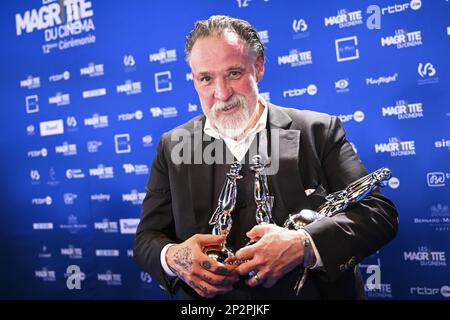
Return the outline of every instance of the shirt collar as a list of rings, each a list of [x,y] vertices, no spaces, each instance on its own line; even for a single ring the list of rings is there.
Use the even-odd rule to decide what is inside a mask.
[[[261,131],[266,128],[268,115],[268,106],[266,101],[258,94],[258,105],[264,108],[262,113],[260,117],[253,127],[249,129],[241,139],[236,142],[242,141],[253,134],[257,133]],[[216,128],[212,126],[212,125],[208,118],[206,118],[204,129],[204,133],[216,139],[230,140],[235,141],[232,139],[226,138],[222,136]]]

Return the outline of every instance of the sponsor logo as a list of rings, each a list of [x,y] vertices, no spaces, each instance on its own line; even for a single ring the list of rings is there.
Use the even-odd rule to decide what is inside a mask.
[[[170,91],[173,89],[171,79],[171,71],[166,71],[162,72],[159,72],[154,74],[155,85],[155,89],[157,93]]]
[[[131,192],[130,193],[122,194],[122,201],[125,202],[130,202],[134,205],[141,205],[146,195],[146,193],[144,192],[140,193],[136,190],[131,190]]]
[[[121,286],[122,284],[122,275],[120,274],[116,274],[109,270],[104,273],[98,273],[97,276],[97,280],[100,282],[104,282],[108,285],[117,286]]]
[[[446,186],[446,180],[450,179],[450,173],[442,172],[428,172],[427,175],[427,183],[429,187],[442,187]]]
[[[193,74],[191,73],[186,73],[186,81],[193,81]]]
[[[259,94],[266,102],[270,102],[270,92],[260,92]]]
[[[130,136],[129,132],[124,134],[118,134],[114,135],[115,148],[115,152],[118,154],[127,153],[131,153]]]
[[[103,231],[105,233],[117,233],[118,231],[118,223],[115,221],[109,221],[108,219],[104,219],[100,222],[94,222],[94,229]]]
[[[278,56],[278,65],[290,64],[291,67],[298,67],[308,65],[313,63],[312,56],[312,52],[310,51],[304,51],[302,52],[296,49],[292,49],[294,50],[290,50],[288,55],[280,56]]]
[[[440,288],[434,288],[423,286],[411,287],[410,289],[410,293],[411,295],[432,296],[440,295],[446,298],[450,298],[450,286],[445,285]]]
[[[423,107],[422,103],[409,103],[405,100],[397,100],[395,106],[382,107],[382,117],[391,116],[396,116],[400,120],[408,119],[419,118],[423,117]]]
[[[54,270],[47,270],[49,269],[45,267],[40,270],[35,270],[35,278],[41,279],[42,281],[47,282],[55,282],[56,280],[56,274]]]
[[[61,145],[57,146],[55,146],[55,153],[58,154],[62,154],[65,156],[69,156],[76,155],[77,153],[77,145],[75,144],[71,144],[67,142],[65,142]]]
[[[90,196],[90,200],[92,201],[96,201],[101,202],[110,201],[110,197],[111,198],[110,194],[105,194],[102,193],[98,194],[93,194]]]
[[[331,26],[337,25],[340,27],[338,28],[343,28],[355,26],[362,24],[363,24],[362,11],[360,10],[355,11],[351,11],[347,9],[342,9],[337,12],[337,15],[324,18],[324,23],[326,27]]]
[[[67,169],[66,171],[66,175],[67,179],[81,179],[85,177],[85,175],[82,171],[82,169]]]
[[[312,95],[311,96],[316,94],[318,90],[316,85],[315,84],[311,84],[307,86],[309,87],[303,88],[298,88],[290,89],[283,91],[283,96],[284,98],[289,97],[301,96],[307,93],[308,95]]]
[[[75,201],[78,197],[78,195],[73,193],[65,193],[63,194],[64,202],[67,205],[73,205]]]
[[[415,146],[415,141],[411,140],[403,141],[396,137],[391,137],[387,143],[381,143],[373,145],[376,153],[389,153],[391,157],[406,156],[416,155]]]
[[[352,37],[340,38],[335,40],[336,57],[338,62],[342,62],[347,61],[359,59],[358,38],[355,36],[350,36]]]
[[[43,148],[39,150],[34,150],[28,151],[28,156],[29,158],[42,157],[46,157],[48,154],[48,150],[45,148]]]
[[[33,125],[29,125],[26,127],[27,135],[29,136],[33,136],[35,133],[35,126]]]
[[[410,8],[415,11],[420,9],[422,4],[420,0],[412,0],[412,1],[400,4],[389,5],[389,6],[381,8],[381,12],[383,15],[388,14],[394,14],[406,11]]]
[[[141,82],[132,82],[131,80],[127,80],[124,84],[118,85],[117,84],[116,89],[117,93],[125,93],[126,95],[137,94],[141,93],[142,91],[142,86]]]
[[[40,77],[34,77],[31,75],[30,75],[25,79],[20,81],[20,87],[23,88],[33,89],[41,87],[40,86]]]
[[[394,73],[396,74],[385,76],[381,76],[377,78],[375,78],[369,77],[371,78],[366,78],[366,85],[375,85],[388,84],[392,82],[396,82],[398,77],[398,73]]]
[[[446,231],[450,230],[450,211],[449,206],[444,204],[439,203],[430,207],[430,217],[424,218],[414,218],[414,224],[426,224],[431,227],[438,231]]]
[[[335,89],[337,93],[343,93],[348,92],[350,91],[349,86],[349,82],[348,78],[344,78],[346,79],[340,79],[336,81],[335,82]]]
[[[449,149],[450,149],[450,139],[442,139],[434,142],[434,147],[438,149],[444,148]]]
[[[73,116],[68,116],[66,119],[66,124],[68,128],[68,131],[77,131],[77,123],[78,125],[76,118]]]
[[[48,249],[46,245],[43,245],[41,250],[42,251],[38,253],[38,257],[41,258],[52,258],[52,253],[48,251]]]
[[[350,121],[353,120],[356,122],[360,122],[364,121],[365,117],[365,113],[359,110],[358,110],[351,114],[339,114],[338,116],[341,121],[345,123]]]
[[[68,216],[68,220],[67,224],[60,224],[59,228],[67,231],[72,234],[75,234],[79,232],[80,230],[88,228],[87,227],[87,225],[78,223],[78,217],[72,214]]]
[[[61,248],[61,250],[60,252],[62,256],[65,256],[69,258],[70,259],[82,259],[83,257],[82,248],[78,248],[73,246],[74,245],[69,245],[69,246],[65,248]]]
[[[428,62],[426,63],[419,63],[417,70],[417,71],[420,76],[422,78],[418,80],[418,84],[421,85],[432,84],[440,82],[438,77],[436,77],[437,72],[436,69],[432,63]]]
[[[59,120],[54,120],[42,122],[40,122],[40,135],[43,136],[47,136],[63,134],[64,132],[64,123],[62,119],[57,119]]]
[[[65,71],[59,74],[50,75],[49,78],[49,82],[55,82],[63,80],[69,80],[70,78],[70,73],[69,71]]]
[[[53,228],[53,223],[49,222],[39,222],[37,223],[33,223],[33,230],[52,230]]]
[[[258,34],[262,44],[266,44],[270,42],[269,34],[269,30],[262,30],[258,32]]]
[[[58,106],[62,106],[70,104],[70,95],[68,94],[64,94],[60,92],[59,92],[54,96],[49,97],[49,104],[54,104]]]
[[[149,61],[152,62],[158,62],[161,64],[163,64],[177,61],[177,56],[176,49],[174,49],[166,50],[165,48],[161,48],[157,53],[153,53],[149,54]]]
[[[148,165],[144,164],[136,164],[126,163],[122,165],[124,172],[127,174],[144,175],[148,175],[149,173],[149,169]]]
[[[123,234],[135,234],[136,232],[137,227],[139,223],[140,219],[120,219],[120,233]]]
[[[433,266],[438,267],[447,266],[446,261],[446,255],[444,251],[433,251],[429,249],[429,248],[425,246],[418,247],[418,251],[404,251],[403,253],[404,257],[404,261],[416,261],[420,263],[420,266]]]
[[[104,144],[101,141],[93,140],[87,142],[87,149],[89,153],[94,153],[98,152],[99,148]]]
[[[33,198],[32,201],[31,201],[33,205],[46,205],[50,206],[52,203],[52,197],[48,196],[44,197],[46,198]]]
[[[156,107],[152,107],[149,109],[152,115],[152,117],[158,117],[162,116],[164,118],[169,118],[176,117],[178,114],[178,112],[176,108],[174,107],[162,107],[164,108]]]
[[[142,142],[144,147],[150,147],[154,145],[152,143],[153,139],[151,135],[150,135],[144,135],[146,136],[142,137]]]
[[[189,102],[188,105],[188,112],[194,112],[198,111],[198,107],[197,104],[193,104]]]
[[[422,36],[421,31],[417,31],[409,32],[404,29],[399,29],[395,31],[395,35],[391,36],[381,37],[381,46],[383,47],[395,45],[397,49],[401,49],[411,47],[422,45]]]
[[[82,92],[82,97],[86,99],[100,96],[106,95],[106,88],[97,88],[99,89],[95,89],[87,90]]]
[[[121,121],[127,121],[135,119],[137,120],[141,120],[143,117],[143,112],[140,110],[138,110],[132,113],[119,114],[118,116],[118,120]]]
[[[29,96],[26,96],[25,99],[26,110],[27,114],[39,112],[39,100],[37,95],[33,95]]]
[[[96,256],[101,257],[118,257],[119,255],[119,250],[113,249],[96,249],[95,252]]]
[[[87,67],[84,67],[80,68],[80,74],[81,76],[96,77],[104,75],[104,65],[102,64],[97,64],[90,62]]]
[[[99,164],[96,168],[90,168],[89,171],[89,175],[94,177],[98,177],[100,179],[110,179],[114,178],[114,171],[112,166],[104,166],[103,164]]]
[[[84,125],[87,126],[91,126],[96,129],[101,128],[108,127],[109,124],[107,115],[104,115],[94,114],[92,117],[84,119]]]

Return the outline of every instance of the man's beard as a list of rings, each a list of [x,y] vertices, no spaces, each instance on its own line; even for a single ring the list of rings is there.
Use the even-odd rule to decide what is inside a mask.
[[[246,99],[243,95],[235,94],[226,102],[219,101],[215,103],[209,111],[208,118],[212,125],[216,127],[220,134],[228,138],[235,138],[243,134],[249,123],[252,117],[250,108]],[[228,115],[224,114],[220,114],[221,110],[234,105],[240,110],[235,110],[232,114]]]

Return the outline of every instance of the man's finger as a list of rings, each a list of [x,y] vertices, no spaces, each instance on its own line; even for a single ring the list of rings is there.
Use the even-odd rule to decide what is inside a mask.
[[[199,245],[204,246],[208,246],[220,244],[224,242],[226,238],[226,235],[221,235],[203,234],[197,234],[196,237]]]
[[[268,224],[264,224],[266,225],[259,225],[255,226],[249,231],[245,234],[251,239],[257,239],[261,238],[261,237],[272,229],[272,225]]]
[[[236,268],[236,272],[237,272],[241,275],[248,275],[248,273],[254,270],[256,270],[258,269],[258,265],[250,260],[240,265]]]

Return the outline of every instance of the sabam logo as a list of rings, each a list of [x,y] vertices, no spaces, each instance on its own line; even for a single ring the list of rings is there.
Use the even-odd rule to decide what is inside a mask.
[[[94,229],[103,231],[105,233],[117,233],[118,231],[118,223],[115,221],[110,221],[107,219],[103,219],[102,222],[94,222]],[[109,202],[109,197],[108,200]]]
[[[188,112],[195,112],[199,109],[198,108],[197,104],[193,104],[189,102],[188,105]]]
[[[166,71],[157,73],[154,74],[155,86],[155,90],[157,93],[170,91],[173,89],[171,79],[171,71]]]
[[[48,196],[44,198],[33,198],[32,200],[32,204],[35,205],[46,205],[50,206],[52,203],[52,198],[49,196]]]
[[[316,94],[318,90],[316,85],[312,84],[311,84],[307,86],[309,87],[304,88],[300,88],[290,89],[283,91],[283,96],[284,98],[289,97],[301,96],[305,94],[306,93],[311,96]]]
[[[49,78],[49,82],[55,82],[63,80],[69,80],[70,78],[70,72],[68,71],[64,71],[63,73],[59,74],[50,75]]]
[[[29,89],[39,88],[40,86],[40,77],[34,77],[31,75],[30,75],[25,79],[20,81],[20,87],[23,88],[25,87]]]
[[[107,167],[102,164],[100,164],[96,167],[98,168],[90,168],[89,171],[89,175],[92,176],[97,177],[100,179],[110,179],[114,178],[114,171],[112,165],[111,167]]]
[[[125,163],[124,165],[123,163],[123,168],[126,174],[133,174],[133,173],[137,175],[148,175],[149,173],[149,167],[145,164],[137,164]]]
[[[431,251],[427,246],[418,247],[418,251],[404,251],[404,261],[418,261],[421,266],[432,266],[436,267],[447,266],[446,261],[446,256],[444,251]]]
[[[84,125],[87,126],[93,126],[95,129],[100,128],[108,127],[109,123],[108,122],[108,117],[107,115],[103,115],[95,114],[90,118],[85,118],[84,121]]]
[[[33,136],[35,133],[35,126],[33,125],[28,125],[26,128],[27,133],[29,136]]]
[[[423,117],[423,108],[422,103],[414,103],[410,104],[405,100],[401,100],[397,101],[395,106],[382,107],[382,115],[383,117],[396,115],[399,120],[408,119],[419,118]]]
[[[389,138],[389,142],[385,143],[375,144],[375,153],[384,153],[389,152],[391,157],[416,155],[415,148],[415,140],[403,141],[402,142],[399,138],[393,137]]]
[[[335,88],[337,93],[343,93],[348,92],[350,91],[349,86],[349,82],[348,78],[344,78],[346,79],[341,79],[335,82]]]
[[[56,281],[56,276],[55,271],[46,269],[45,267],[40,270],[35,270],[35,277],[37,278],[41,278],[43,281],[48,282],[52,282]]]
[[[98,152],[99,147],[101,147],[103,143],[100,141],[92,140],[87,142],[87,148],[89,153],[94,153]]]
[[[176,117],[178,114],[178,112],[176,108],[174,107],[162,107],[164,108],[156,107],[152,107],[149,109],[152,115],[152,117],[156,117],[163,116],[163,118],[169,118]]]
[[[60,92],[59,92],[54,96],[49,97],[49,104],[55,104],[58,106],[62,106],[70,104],[70,95],[68,94],[64,94]]]
[[[115,149],[116,154],[129,153],[131,152],[130,138],[130,134],[126,133],[124,134],[118,134],[114,135]]]
[[[122,285],[122,283],[121,274],[115,274],[108,270],[106,273],[101,274],[97,274],[97,280],[102,282],[106,282],[107,285]]]
[[[57,119],[59,120],[54,120],[42,122],[40,122],[40,135],[43,136],[47,136],[63,134],[64,132],[64,124],[62,119]]]
[[[419,287],[411,287],[410,290],[410,294],[415,295],[421,295],[432,296],[436,295],[441,294],[443,297],[448,298],[450,297],[450,286],[445,285],[440,288]]]
[[[66,256],[70,259],[83,259],[82,248],[77,248],[72,245],[70,245],[66,248],[61,248],[61,250],[60,252],[62,256]]]
[[[395,73],[395,74],[387,76],[381,76],[375,79],[373,78],[366,78],[366,85],[375,85],[388,84],[391,82],[395,82],[397,81],[398,73]]]
[[[141,82],[133,82],[130,80],[128,80],[124,83],[126,84],[118,85],[116,87],[117,93],[125,93],[128,95],[134,94],[138,94],[142,92],[142,87]]]
[[[84,67],[80,68],[80,75],[83,76],[96,77],[104,75],[104,65],[102,64],[96,64],[92,62],[90,63],[89,63],[87,67]]]
[[[354,26],[359,25],[363,23],[362,12],[361,10],[355,11],[352,12],[347,9],[342,9],[337,12],[338,14],[335,16],[325,17],[324,22],[324,23],[326,27],[335,25],[339,25],[339,28],[351,27]]]
[[[106,95],[106,88],[100,88],[96,89],[88,90],[82,92],[82,95],[84,99],[89,98]]]
[[[73,205],[75,200],[78,198],[78,195],[73,193],[64,193],[63,198],[64,196],[64,203],[67,205]]]
[[[108,194],[104,194],[100,193],[102,194],[92,194],[90,197],[91,201],[99,201],[97,202],[109,201],[111,196]]]
[[[64,142],[63,144],[59,146],[55,146],[55,153],[58,154],[62,154],[65,156],[69,156],[76,155],[77,153],[77,145],[75,144],[69,144],[68,142]]]
[[[279,65],[290,64],[292,68],[293,67],[296,67],[308,65],[313,63],[312,58],[312,52],[310,51],[306,51],[302,52],[295,49],[294,50],[290,50],[289,55],[281,56],[278,57],[278,63]]]
[[[28,157],[32,158],[37,157],[41,157],[39,156],[46,157],[48,154],[48,152],[46,148],[42,148],[41,150],[36,150],[28,151]]]
[[[143,112],[140,110],[138,110],[132,113],[127,113],[118,115],[118,120],[121,121],[127,121],[135,119],[137,120],[141,120],[143,117]]]
[[[446,186],[446,180],[449,179],[450,179],[450,173],[440,172],[430,172],[428,173],[427,174],[427,183],[429,187],[442,187]]]
[[[67,179],[81,179],[85,177],[85,174],[83,173],[81,169],[67,169],[66,171],[66,175]]]
[[[31,113],[35,113],[39,111],[39,100],[37,95],[33,95],[29,96],[26,96],[25,99],[26,110],[27,114]]]
[[[439,149],[440,148],[446,148],[450,149],[450,140],[448,139],[442,139],[434,142],[434,147]]]
[[[262,30],[258,32],[258,34],[260,38],[262,44],[264,44],[269,43],[270,39],[269,41],[269,31],[267,30]]]
[[[153,139],[151,135],[147,135],[143,137],[142,138],[143,146],[146,147],[150,147],[154,145],[152,143]]]
[[[387,36],[381,38],[381,46],[383,47],[387,46],[396,45],[397,49],[407,48],[410,47],[422,45],[422,38],[421,31],[408,32],[404,29],[400,29],[396,31],[394,36]]]
[[[176,49],[166,50],[165,48],[161,48],[158,53],[149,54],[149,61],[152,62],[160,62],[160,64],[163,64],[177,61],[177,58]]]
[[[146,195],[146,193],[144,192],[140,193],[136,191],[138,190],[131,190],[131,192],[126,194],[122,194],[122,201],[125,202],[130,202],[135,205],[141,205]]]
[[[359,49],[357,48],[358,44],[358,39],[356,36],[353,36],[349,37],[337,39],[335,41],[336,57],[338,62],[350,61],[351,60],[359,59]]]
[[[400,4],[395,4],[390,6],[384,7],[381,10],[382,14],[394,14],[399,13],[405,11],[409,8],[410,8],[414,10],[418,10],[420,9],[422,4],[420,0],[410,0],[412,1],[406,3]]]
[[[119,257],[119,250],[113,249],[96,249],[95,252],[96,256],[103,257]]]
[[[40,222],[36,223],[33,223],[33,229],[36,230],[52,230],[53,228],[53,223],[47,222]]]
[[[140,219],[120,219],[120,233],[123,234],[135,234],[136,232],[137,227],[139,223]]]
[[[348,114],[344,115],[342,114],[338,115],[339,119],[344,123],[353,120],[356,122],[361,122],[365,119],[365,115],[363,111],[357,110],[352,114]]]
[[[266,102],[270,102],[270,92],[260,92],[259,94]]]

